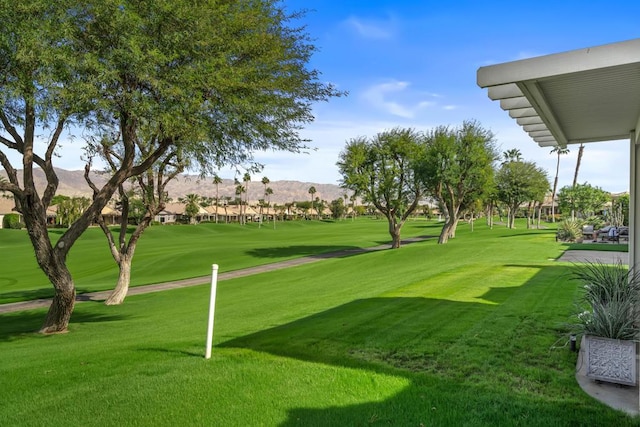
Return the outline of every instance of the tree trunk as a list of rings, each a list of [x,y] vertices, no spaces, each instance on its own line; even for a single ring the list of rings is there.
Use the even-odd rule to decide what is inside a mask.
[[[118,305],[123,303],[127,295],[130,283],[132,258],[133,258],[133,251],[126,251],[129,253],[121,254],[119,262],[119,274],[117,283],[115,288],[105,302],[106,305]]]
[[[450,221],[446,221],[442,229],[438,240],[438,244],[443,244],[447,243],[450,236],[451,229],[452,225],[451,225]]]
[[[74,236],[67,237],[66,232],[53,247],[46,226],[46,218],[44,206],[37,197],[30,195],[20,200],[23,216],[35,253],[37,263],[50,281],[54,288],[54,295],[53,300],[40,331],[42,333],[58,333],[66,331],[74,308],[76,292],[73,280],[65,261],[69,246],[75,241]]]
[[[558,173],[557,171],[556,175],[553,188],[551,202],[551,210],[552,218],[551,222],[555,224],[555,200],[557,188],[558,178]]]
[[[55,293],[44,322],[40,330],[40,333],[48,334],[66,332],[75,304],[76,293],[74,283],[68,270],[64,264],[56,266],[59,271],[59,275],[48,275],[54,287]]]
[[[583,154],[584,146],[585,145],[581,144],[578,151],[577,158],[576,168],[574,174],[573,185],[574,189],[577,184],[579,170],[581,165],[581,159]]]
[[[389,232],[392,238],[392,242],[391,249],[396,249],[400,248],[401,244],[401,233],[402,223],[397,223],[394,217],[387,216],[389,223]]]

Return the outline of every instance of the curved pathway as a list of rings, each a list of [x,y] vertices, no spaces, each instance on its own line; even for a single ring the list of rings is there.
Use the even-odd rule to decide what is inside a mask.
[[[366,248],[349,249],[312,255],[233,271],[218,273],[218,281],[220,281],[262,273],[312,263],[331,258],[345,257],[362,253],[389,249],[389,244]],[[127,296],[161,291],[210,283],[211,276],[202,276],[193,278],[133,287],[129,289]],[[49,307],[52,299],[38,299],[5,304],[0,304],[0,314],[38,308]],[[113,290],[103,291],[79,294],[76,298],[76,302],[91,301],[105,301]],[[437,236],[419,236],[402,240],[402,245],[426,240]]]

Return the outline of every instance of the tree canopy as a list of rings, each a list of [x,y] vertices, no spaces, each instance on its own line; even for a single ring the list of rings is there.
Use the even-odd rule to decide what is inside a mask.
[[[497,156],[494,138],[492,132],[481,127],[477,121],[465,121],[459,128],[453,128],[442,126],[437,127],[428,134],[426,152],[418,167],[419,175],[431,195],[435,197],[443,210],[446,220],[439,238],[439,243],[446,243],[449,237],[454,237],[457,224],[461,211],[472,206],[488,192],[493,181],[493,163]]]
[[[575,212],[578,217],[583,218],[587,218],[596,214],[600,211],[604,209],[605,205],[610,199],[610,194],[598,187],[593,186],[586,182],[583,184],[577,184],[574,186],[566,186],[561,188],[558,193],[558,201],[560,209],[564,211],[570,211]]]
[[[54,286],[55,295],[42,332],[66,331],[75,300],[75,287],[65,261],[69,250],[123,182],[144,172],[167,156],[179,156],[205,173],[227,164],[252,164],[255,150],[277,149],[298,152],[307,145],[298,133],[302,124],[312,120],[312,104],[342,94],[319,80],[319,72],[306,66],[315,49],[304,28],[289,25],[301,14],[286,14],[276,1],[201,1],[197,7],[185,0],[163,0],[143,2],[105,0],[101,2],[27,0],[16,3],[2,0],[0,6],[3,31],[0,35],[0,69],[4,78],[0,90],[0,163],[9,176],[6,182],[0,182],[0,191],[11,191],[28,228],[38,263]],[[104,187],[95,189],[91,204],[57,241],[52,243],[46,230],[46,210],[57,190],[58,180],[54,166],[65,132],[80,132],[89,161],[99,154],[110,164],[110,178]],[[48,183],[41,193],[34,187],[33,168],[37,166],[44,171]],[[10,153],[18,157],[23,176],[11,162]],[[45,143],[42,152],[37,152],[38,141]]]
[[[545,171],[532,162],[517,160],[507,160],[501,166],[497,172],[495,178],[497,198],[507,206],[508,210],[508,228],[515,228],[515,218],[517,211],[521,204],[532,201],[538,202],[542,201],[549,188],[549,183]]]
[[[351,139],[341,153],[337,164],[342,177],[342,185],[362,197],[365,202],[370,202],[387,218],[392,239],[392,248],[400,248],[400,233],[402,226],[408,217],[416,208],[425,191],[425,186],[416,173],[417,162],[424,149],[424,135],[412,129],[393,128],[394,129],[379,133],[372,138],[360,137]]]

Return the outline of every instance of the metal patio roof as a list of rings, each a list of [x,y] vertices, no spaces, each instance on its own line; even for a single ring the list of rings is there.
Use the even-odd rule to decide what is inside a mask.
[[[640,128],[640,38],[627,41],[488,66],[479,68],[477,74],[477,84],[483,88],[488,88],[488,96],[493,100],[499,100],[501,108],[508,112],[536,143],[542,147],[612,140],[628,139],[632,131]]]

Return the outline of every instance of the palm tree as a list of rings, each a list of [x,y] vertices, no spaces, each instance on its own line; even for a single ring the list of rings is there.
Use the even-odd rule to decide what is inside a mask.
[[[266,187],[265,190],[265,195],[267,198],[267,216],[269,213],[271,203],[270,202],[273,191],[271,187]],[[275,227],[275,223],[276,219],[275,212],[275,205],[274,208],[273,217],[274,225],[274,229]]]
[[[315,187],[313,186],[311,186],[308,191],[308,192],[311,196],[311,216],[314,206],[314,195],[315,195],[317,191]]]
[[[267,188],[267,183],[268,185],[270,181],[268,177],[264,176],[261,181],[264,187],[264,193],[263,193],[265,197],[267,196],[266,192]],[[263,217],[263,207],[261,203],[260,208],[260,225],[261,225]]]
[[[245,201],[244,212],[245,216],[243,219],[243,223],[246,223],[246,211],[248,206],[249,188],[249,184],[251,180],[251,175],[247,172],[246,172],[243,177],[245,196]]]
[[[574,190],[577,184],[578,176],[579,169],[581,165],[581,160],[583,153],[584,148],[584,144],[581,144],[578,151],[577,160],[574,176],[573,181],[572,187]],[[572,208],[571,215],[572,220],[575,219],[575,210],[573,209]]]
[[[579,169],[581,165],[581,160],[583,153],[584,148],[584,144],[581,144],[578,151],[576,167],[574,175],[573,184],[574,189],[577,184],[578,175]]]
[[[213,183],[216,187],[216,197],[215,201],[216,205],[215,214],[215,222],[218,223],[218,216],[219,196],[219,185],[222,181],[222,179],[216,174],[214,174],[213,179]]]
[[[513,162],[518,162],[523,160],[521,151],[518,149],[512,149],[505,151],[503,154],[503,160],[504,158],[503,164]]]
[[[199,211],[199,207],[198,204],[200,200],[200,196],[196,194],[190,193],[180,200],[183,203],[185,203],[185,213],[189,218],[189,223],[194,223],[196,219],[197,215]]]
[[[352,223],[355,219],[355,217],[356,213],[355,208],[356,195],[355,193],[351,195],[350,200],[352,203]]]
[[[559,172],[560,155],[567,154],[569,153],[569,149],[561,146],[557,146],[550,152],[551,154],[556,153],[557,155],[557,160],[556,171],[552,193],[551,205],[552,211],[552,222],[555,222],[555,199],[557,188]]]
[[[346,217],[348,213],[348,204],[347,199],[348,201],[348,195],[347,193],[343,193],[344,204],[345,208],[344,212],[343,219],[346,219]]]
[[[237,200],[239,200],[239,222],[240,224],[244,224],[244,218],[242,210],[242,195],[245,191],[245,187],[243,186],[236,180],[237,183],[235,189],[235,193],[237,197]]]

